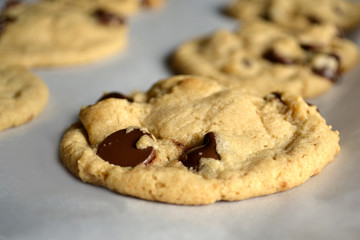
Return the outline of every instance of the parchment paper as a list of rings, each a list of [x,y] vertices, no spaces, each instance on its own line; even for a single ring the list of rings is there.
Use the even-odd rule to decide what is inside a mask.
[[[360,235],[360,164],[360,113],[359,109],[360,97],[360,65],[346,76],[329,92],[308,102],[316,104],[329,124],[341,134],[341,153],[321,173],[297,188],[282,193],[235,202],[221,202],[207,206],[181,206],[152,202],[119,195],[108,190],[83,183],[68,173],[60,163],[59,154],[59,142],[66,128],[76,120],[80,107],[95,102],[104,91],[117,91],[128,93],[134,90],[147,90],[156,80],[172,76],[166,64],[167,57],[181,42],[198,35],[209,33],[218,28],[236,29],[236,22],[222,14],[222,7],[229,1],[217,0],[169,0],[167,5],[160,11],[145,11],[129,19],[131,27],[129,45],[125,51],[104,60],[84,66],[35,70],[34,72],[48,84],[50,91],[49,103],[43,113],[31,122],[22,126],[0,132],[0,239],[25,239],[29,240],[62,239],[203,239],[358,239]],[[349,36],[360,45],[360,30]]]

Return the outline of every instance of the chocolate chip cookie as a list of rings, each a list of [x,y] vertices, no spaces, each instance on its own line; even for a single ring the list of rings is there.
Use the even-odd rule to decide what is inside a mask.
[[[358,2],[342,0],[271,0],[233,0],[227,8],[227,12],[232,16],[239,19],[247,21],[261,18],[281,25],[293,28],[305,28],[311,25],[323,23],[331,23],[344,29],[349,30],[355,28],[360,22],[360,5]]]
[[[170,203],[191,205],[208,204],[222,200],[231,201],[280,192],[294,187],[303,183],[312,176],[317,174],[332,160],[339,150],[339,137],[337,131],[332,131],[314,105],[310,106],[300,97],[287,94],[272,93],[262,97],[251,95],[237,88],[228,88],[211,79],[192,76],[176,76],[156,83],[148,92],[129,95],[111,93],[93,104],[82,108],[79,115],[80,122],[74,124],[66,131],[61,143],[61,158],[65,166],[76,176],[85,182],[106,187],[119,193],[145,199]]]
[[[22,124],[31,120],[39,114],[44,108],[47,102],[49,93],[47,87],[43,81],[32,74],[27,69],[20,67],[6,67],[2,66],[0,69],[0,131],[12,127]]]
[[[22,3],[9,6],[4,9],[0,14],[0,63],[10,65],[22,65],[32,67],[55,66],[81,64],[94,61],[116,53],[124,47],[126,42],[127,29],[124,17],[100,8],[90,10],[50,1],[41,1],[34,3]]]
[[[338,80],[340,76],[356,65],[358,58],[358,50],[355,44],[342,37],[337,28],[331,24],[311,26],[305,30],[295,30],[282,27],[272,23],[261,21],[247,22],[239,31],[218,30],[209,36],[200,37],[185,43],[178,48],[173,57],[172,64],[177,73],[208,76],[230,86],[236,85],[254,94],[262,95],[274,91],[285,91],[308,98],[316,96],[325,92]]]

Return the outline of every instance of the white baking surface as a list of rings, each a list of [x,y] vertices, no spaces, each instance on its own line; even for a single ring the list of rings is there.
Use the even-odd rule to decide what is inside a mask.
[[[83,183],[68,173],[60,163],[59,154],[59,143],[66,128],[77,119],[77,115],[81,106],[94,103],[104,91],[118,91],[128,93],[135,89],[146,90],[157,80],[171,75],[166,65],[166,59],[174,48],[183,41],[196,35],[208,33],[220,27],[234,29],[237,22],[222,15],[221,7],[229,1],[219,0],[169,0],[168,5],[160,11],[147,11],[130,19],[131,29],[129,45],[125,51],[107,59],[86,66],[33,71],[48,84],[50,91],[50,99],[44,112],[30,123],[0,133],[0,239],[54,240],[73,239],[236,239],[358,239],[360,235],[360,122],[359,99],[360,84],[359,79],[360,65],[353,71],[345,76],[332,90],[318,98],[309,101],[318,105],[322,114],[333,127],[341,132],[341,153],[321,173],[297,188],[281,193],[235,202],[220,202],[206,206],[180,206],[146,201],[117,194],[103,188]],[[360,32],[350,35],[360,46]]]

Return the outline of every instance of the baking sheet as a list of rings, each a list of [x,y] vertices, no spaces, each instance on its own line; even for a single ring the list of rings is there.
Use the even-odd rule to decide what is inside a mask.
[[[60,163],[59,154],[59,143],[66,128],[77,119],[77,115],[81,106],[94,103],[104,91],[118,91],[128,93],[134,90],[146,90],[157,80],[171,75],[165,61],[173,49],[183,41],[200,34],[208,33],[221,27],[232,29],[237,25],[235,21],[221,14],[222,6],[228,1],[218,0],[169,0],[167,6],[160,11],[146,11],[130,19],[131,28],[129,46],[125,51],[102,61],[84,66],[33,71],[49,85],[50,97],[47,107],[41,115],[28,124],[1,132],[0,139],[0,239],[104,239],[308,239],[357,239],[360,234],[360,164],[360,113],[359,108],[360,92],[360,65],[346,76],[332,90],[318,98],[308,101],[317,105],[329,124],[341,132],[341,151],[334,161],[325,168],[320,175],[313,177],[303,185],[285,192],[236,202],[220,202],[206,206],[180,206],[146,201],[116,194],[108,190],[83,183],[69,174]],[[350,37],[360,45],[360,32],[355,32]]]

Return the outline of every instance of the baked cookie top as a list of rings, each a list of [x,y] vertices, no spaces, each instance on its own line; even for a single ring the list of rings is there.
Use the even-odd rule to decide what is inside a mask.
[[[1,66],[0,69],[0,131],[12,127],[22,124],[31,120],[39,114],[44,108],[48,99],[48,89],[43,81],[32,74],[27,69],[20,67],[7,67]]]
[[[7,8],[0,14],[0,64],[23,65],[33,67],[67,65],[87,63],[94,61],[115,53],[124,47],[126,40],[127,29],[125,21],[123,17],[101,9],[88,10],[56,2],[44,1],[40,1],[35,3],[20,3]]]
[[[176,76],[156,83],[147,93],[137,93],[129,96],[113,93],[107,95],[94,104],[82,108],[79,115],[80,122],[71,126],[64,135],[61,144],[61,157],[64,164],[74,175],[86,182],[103,186],[120,193],[150,200],[179,204],[207,204],[222,200],[231,201],[269,194],[290,189],[304,182],[310,177],[319,173],[326,164],[333,160],[339,149],[339,133],[332,131],[315,107],[309,105],[300,97],[284,94],[274,93],[261,97],[247,94],[240,89],[233,88],[229,89],[210,79],[192,76]]]
[[[88,9],[96,9],[100,8],[123,16],[127,16],[132,15],[138,12],[142,8],[158,8],[164,5],[164,0],[75,0],[77,1],[71,0],[46,0],[65,4],[69,4],[74,6],[83,8]]]
[[[322,23],[331,23],[344,29],[349,30],[355,28],[360,22],[360,3],[343,0],[318,0],[314,1],[310,0],[233,0],[227,8],[227,12],[233,17],[247,21],[261,18],[285,26],[293,28],[305,28],[311,25]]]
[[[254,94],[262,95],[274,91],[287,91],[296,95],[300,95],[306,98],[316,96],[328,90],[339,77],[354,66],[358,59],[358,51],[356,45],[350,41],[340,36],[337,28],[330,24],[312,26],[304,30],[295,30],[281,27],[274,24],[262,21],[253,21],[245,24],[237,31],[219,30],[209,36],[200,37],[185,43],[178,48],[173,57],[172,64],[177,73],[200,75],[212,77],[228,85],[237,85]]]

